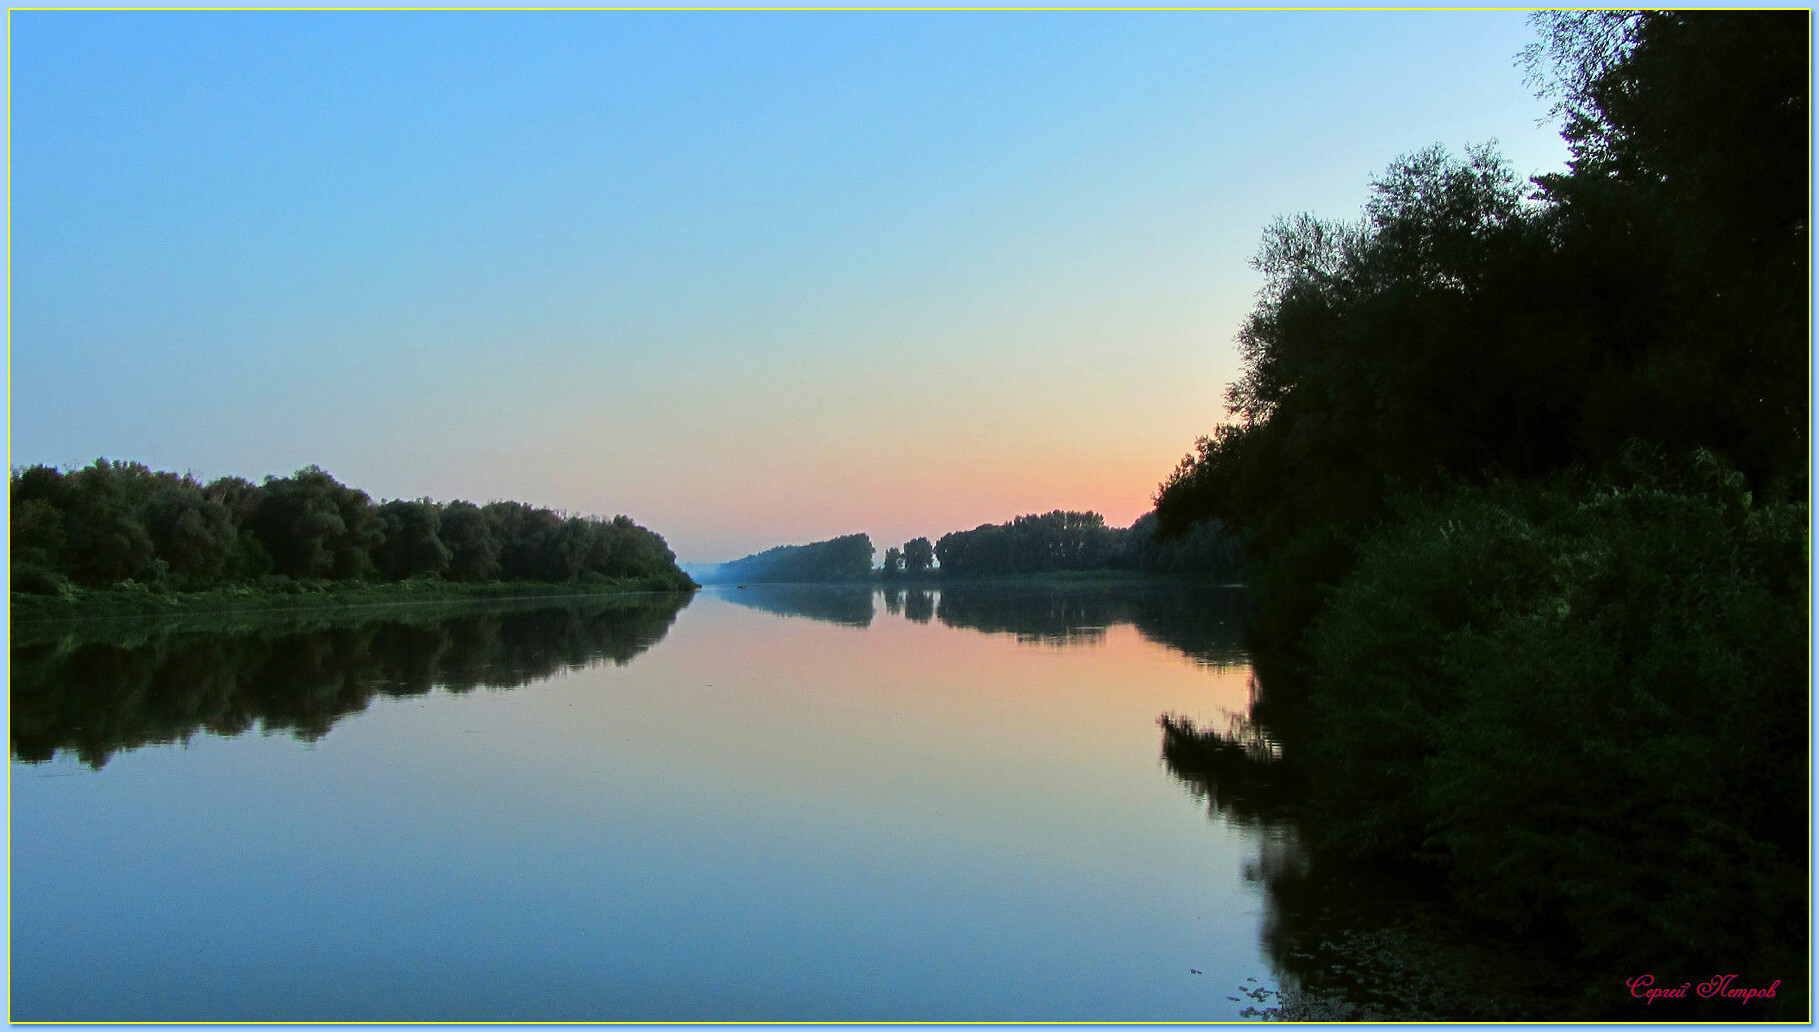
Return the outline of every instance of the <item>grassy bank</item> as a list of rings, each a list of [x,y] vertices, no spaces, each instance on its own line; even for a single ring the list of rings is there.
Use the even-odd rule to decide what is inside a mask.
[[[233,611],[287,611],[340,609],[353,607],[477,599],[560,598],[652,591],[678,591],[674,581],[667,577],[607,578],[585,583],[511,581],[470,583],[416,580],[379,584],[353,581],[295,581],[287,584],[228,588],[196,592],[156,592],[136,587],[86,588],[71,586],[59,595],[11,594],[10,619],[14,623],[110,617]]]

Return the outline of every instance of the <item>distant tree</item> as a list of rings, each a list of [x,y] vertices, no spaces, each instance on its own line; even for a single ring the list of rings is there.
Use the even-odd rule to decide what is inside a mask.
[[[191,481],[161,489],[140,506],[137,515],[152,540],[158,558],[163,560],[175,586],[182,588],[205,588],[221,582],[235,560],[239,533],[229,509],[220,502],[209,499],[201,488]]]
[[[373,551],[374,562],[382,576],[393,581],[427,575],[440,576],[448,571],[452,551],[440,540],[440,507],[425,499],[415,501],[393,500],[378,507],[377,515],[384,528],[384,539]]]
[[[15,567],[26,564],[51,573],[65,570],[65,535],[63,505],[67,505],[62,473],[55,468],[39,465],[13,471],[10,483],[10,560]]]
[[[896,576],[904,571],[904,551],[898,548],[892,547],[887,549],[882,564],[882,573],[888,576]]]
[[[675,564],[675,556],[662,537],[638,525],[627,516],[617,515],[610,521],[593,521],[596,543],[586,562],[587,573],[604,577],[668,577],[681,588],[692,584]]]
[[[14,469],[9,482],[13,590],[55,594],[70,583],[105,587],[130,579],[148,587],[193,590],[257,581],[270,574],[307,579],[401,579],[434,574],[469,582],[504,579],[571,582],[637,578],[655,587],[694,588],[662,538],[624,516],[607,519],[565,515],[517,502],[495,502],[483,509],[460,500],[443,507],[428,499],[392,501],[376,508],[366,493],[344,485],[315,465],[257,485],[238,477],[223,477],[203,486],[190,476],[150,470],[142,464],[100,461],[66,474],[45,465]],[[846,548],[843,561],[857,562],[857,550]],[[863,563],[870,569],[870,545],[863,544]]]
[[[493,524],[480,507],[465,501],[453,501],[442,507],[440,514],[440,539],[450,550],[449,576],[455,580],[473,582],[490,580],[497,577],[500,569],[498,541],[493,537]]]
[[[1109,568],[1119,561],[1121,532],[1106,525],[1102,514],[1056,510],[1045,514],[1021,516],[1006,524],[982,525],[973,530],[946,534],[931,549],[946,574],[971,576]]]
[[[854,534],[806,545],[780,546],[724,564],[717,570],[716,579],[721,581],[782,582],[798,581],[803,582],[868,578],[872,571],[872,558],[875,548],[867,534]]]
[[[302,578],[361,579],[375,572],[370,551],[384,540],[384,528],[365,492],[344,486],[319,467],[311,465],[286,478],[268,477],[260,490],[252,526],[273,561],[276,573]]]
[[[551,510],[513,501],[490,503],[483,508],[495,530],[495,539],[499,542],[500,577],[507,580],[560,581],[568,579],[569,572],[560,553],[558,534],[564,520]]]
[[[930,568],[934,561],[934,551],[931,543],[927,537],[918,537],[905,543],[901,552],[906,572],[913,574],[920,573]]]
[[[252,581],[271,573],[274,565],[270,554],[253,528],[254,518],[260,498],[260,487],[241,477],[225,476],[212,481],[202,489],[204,498],[224,506],[237,532],[231,557],[224,567],[221,576],[223,581],[233,583]]]
[[[141,463],[97,461],[64,477],[66,553],[69,574],[81,584],[109,585],[133,578],[143,583],[161,581],[164,568],[158,564],[155,547],[138,514],[139,507],[161,488],[180,482],[174,474],[155,474]]]

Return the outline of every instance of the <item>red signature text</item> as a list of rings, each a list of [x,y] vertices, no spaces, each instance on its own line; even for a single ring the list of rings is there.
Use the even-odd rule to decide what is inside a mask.
[[[1669,998],[1685,998],[1692,984],[1688,982],[1675,987],[1654,987],[1654,975],[1642,975],[1625,981],[1633,997],[1644,999],[1646,1004],[1651,1004],[1658,999]]]
[[[1715,977],[1697,987],[1697,994],[1703,998],[1722,998],[1735,1000],[1740,1004],[1746,1004],[1751,998],[1774,998],[1776,989],[1782,981],[1778,979],[1765,988],[1732,987],[1731,983],[1739,976],[1732,974]]]
[[[1674,986],[1655,986],[1654,975],[1644,975],[1629,979],[1625,983],[1634,998],[1642,999],[1649,1005],[1660,999],[1686,999],[1690,990],[1702,998],[1714,998],[1734,1000],[1742,1006],[1750,1000],[1760,998],[1774,998],[1781,981],[1777,979],[1765,988],[1734,987],[1732,983],[1740,976],[1733,974],[1716,976],[1696,986],[1690,982]]]

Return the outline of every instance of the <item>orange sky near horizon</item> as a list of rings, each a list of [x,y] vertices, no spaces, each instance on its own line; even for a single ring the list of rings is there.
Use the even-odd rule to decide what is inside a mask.
[[[1515,58],[1536,35],[1521,12],[12,12],[10,464],[79,467],[101,456],[199,476],[262,478],[316,465],[375,499],[514,500],[585,515],[626,515],[663,536],[683,562],[723,562],[775,546],[866,532],[877,549],[1053,509],[1095,510],[1120,527],[1140,516],[1182,455],[1226,418],[1222,394],[1241,369],[1234,341],[1261,283],[1249,260],[1269,222],[1287,214],[1356,219],[1378,173],[1409,151],[1495,141],[1519,176],[1561,168],[1567,150]]]

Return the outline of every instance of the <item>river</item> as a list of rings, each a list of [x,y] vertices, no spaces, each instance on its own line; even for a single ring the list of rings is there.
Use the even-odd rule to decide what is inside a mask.
[[[1253,683],[1243,645],[1244,591],[1174,585],[916,589],[756,585],[578,602],[380,608],[354,615],[240,616],[13,629],[11,767],[12,1019],[25,1021],[644,1020],[1212,1021],[1270,1014],[1284,989],[1358,1018],[1373,987],[1341,970],[1345,935],[1408,970],[1420,947],[1381,941],[1391,919],[1365,926],[1281,889],[1306,874],[1294,827],[1165,762],[1157,718],[1169,712],[1212,727],[1248,710]],[[1463,1016],[1473,1007],[1433,984],[1411,997]]]

